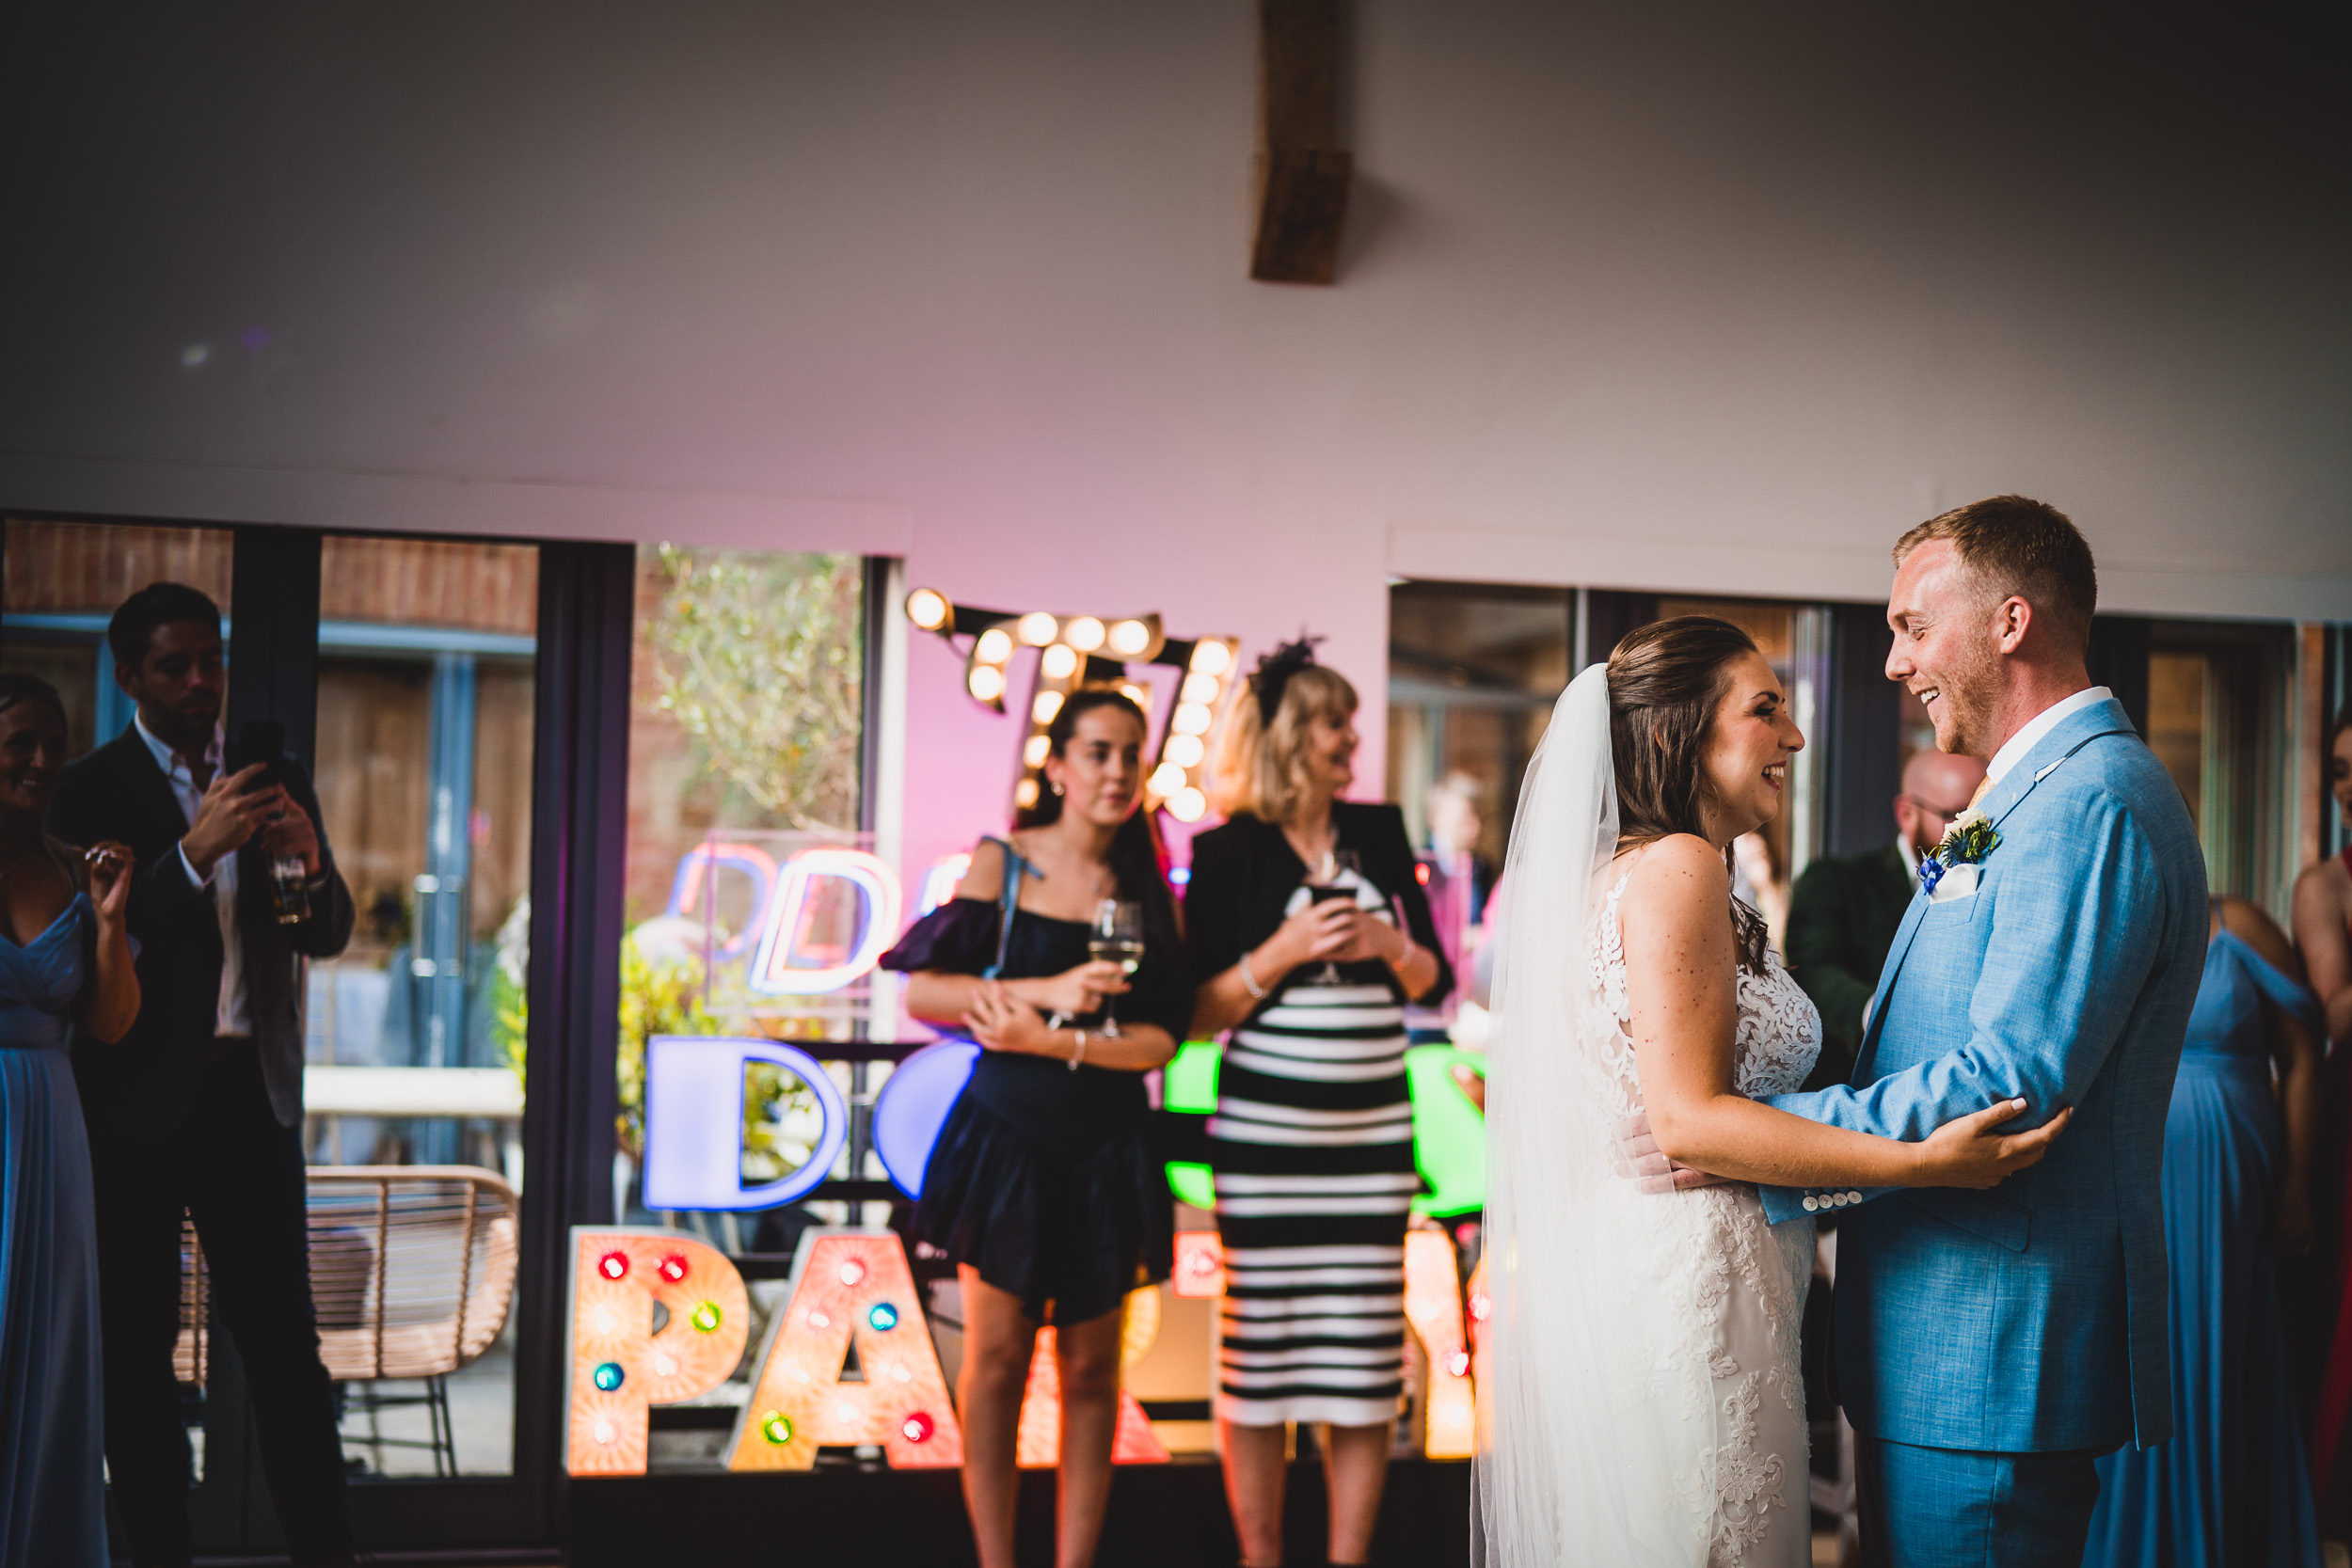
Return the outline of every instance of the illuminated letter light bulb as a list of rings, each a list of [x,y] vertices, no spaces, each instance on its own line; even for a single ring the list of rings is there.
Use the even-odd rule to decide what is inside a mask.
[[[1070,621],[1064,629],[1064,640],[1074,649],[1081,653],[1090,653],[1102,646],[1106,636],[1102,621],[1090,616],[1079,616]]]
[[[911,622],[920,629],[933,632],[946,624],[951,608],[942,594],[931,589],[920,588],[911,594],[906,602],[906,611]]]
[[[978,635],[975,645],[974,656],[982,664],[1002,664],[1009,657],[1013,647],[1012,639],[1000,627],[991,627]]]
[[[1194,673],[1212,676],[1221,675],[1231,665],[1232,656],[1224,642],[1213,640],[1203,640],[1197,644],[1189,663],[1190,671]]]
[[[1150,629],[1141,620],[1127,619],[1113,623],[1107,630],[1106,639],[1112,653],[1130,657],[1140,654],[1151,644],[1152,637]]]
[[[1057,643],[1046,648],[1041,657],[1041,673],[1048,678],[1055,680],[1067,679],[1076,672],[1079,654],[1065,643]]]
[[[1004,673],[993,666],[982,664],[974,667],[969,673],[967,682],[969,691],[974,698],[982,702],[993,702],[1002,696],[1006,684]]]
[[[1167,761],[1185,769],[1199,767],[1205,757],[1205,745],[1200,736],[1179,735],[1169,736],[1164,748],[1163,755]]]
[[[1041,647],[1054,642],[1060,630],[1057,621],[1052,614],[1041,611],[1033,611],[1022,616],[1015,626],[1021,641],[1029,645]]]
[[[1174,796],[1186,786],[1187,779],[1184,768],[1173,763],[1164,763],[1150,776],[1149,788],[1152,793],[1165,799]]]

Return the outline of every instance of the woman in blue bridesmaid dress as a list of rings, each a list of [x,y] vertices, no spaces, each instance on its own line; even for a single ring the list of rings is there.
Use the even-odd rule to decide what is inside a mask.
[[[102,844],[85,853],[50,839],[41,829],[66,757],[66,721],[56,691],[32,676],[0,673],[0,1568],[105,1568],[97,1264],[89,1152],[68,1048],[73,1031],[103,1043],[119,1038],[136,1016],[140,998],[124,924],[133,858],[120,845]]]
[[[2174,1425],[2170,1439],[2145,1450],[2127,1447],[2097,1462],[2101,1489],[2084,1561],[2087,1568],[2180,1568],[2245,1564],[2319,1568],[2322,1555],[2282,1331],[2273,1249],[2299,1250],[2311,1244],[2311,1162],[2319,1107],[2319,1014],[2285,935],[2265,912],[2240,898],[2215,899],[2209,947],[2168,1116],[2161,1188],[2169,1266],[2169,1333]]]

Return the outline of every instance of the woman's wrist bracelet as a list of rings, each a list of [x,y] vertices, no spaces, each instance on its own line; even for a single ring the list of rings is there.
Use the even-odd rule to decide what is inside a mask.
[[[1248,993],[1254,1000],[1263,1000],[1267,994],[1265,988],[1260,984],[1255,975],[1250,962],[1252,955],[1244,951],[1237,964],[1238,973]]]
[[[1088,1039],[1087,1032],[1080,1030],[1073,1030],[1075,1042],[1073,1053],[1067,1064],[1068,1069],[1074,1072],[1083,1064]]]

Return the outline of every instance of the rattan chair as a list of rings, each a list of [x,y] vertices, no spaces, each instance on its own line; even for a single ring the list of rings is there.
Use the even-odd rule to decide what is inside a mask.
[[[500,1335],[512,1306],[518,1260],[517,1198],[498,1174],[473,1166],[312,1166],[309,1171],[308,1213],[311,1281],[324,1364],[368,1414],[379,1470],[384,1447],[425,1447],[433,1450],[436,1474],[457,1473],[445,1379],[482,1354]],[[209,1275],[193,1226],[183,1219],[182,1324],[174,1366],[182,1381],[202,1385],[208,1367]],[[432,1436],[423,1440],[382,1437],[377,1415],[384,1407],[424,1405]],[[374,1386],[383,1381],[422,1382],[422,1394],[388,1394]]]

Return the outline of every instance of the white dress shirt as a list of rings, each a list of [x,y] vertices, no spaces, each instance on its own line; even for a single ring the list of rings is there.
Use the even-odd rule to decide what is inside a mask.
[[[215,1019],[216,1037],[246,1037],[251,1034],[249,1006],[237,915],[237,854],[232,850],[216,861],[210,882],[222,941],[223,962]],[[173,791],[191,828],[200,809],[203,790],[197,786],[189,761],[152,734],[135,711],[135,725]],[[203,758],[215,778],[222,771],[224,748],[222,732],[216,725]],[[183,847],[177,850],[183,870],[193,886],[203,888],[208,880],[197,874]]]
[[[2028,721],[1997,751],[1988,765],[1988,780],[1995,784],[2053,729],[2070,716],[2098,703],[2109,700],[2112,694],[2107,687],[2094,686],[2059,700]]]

